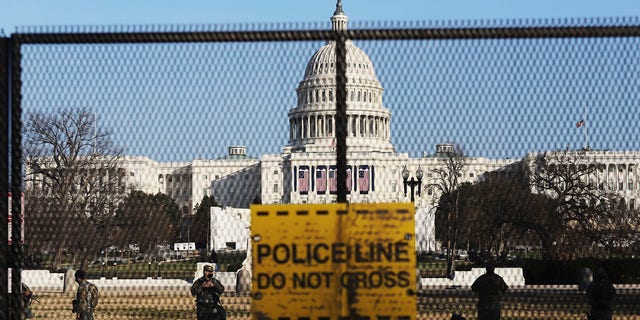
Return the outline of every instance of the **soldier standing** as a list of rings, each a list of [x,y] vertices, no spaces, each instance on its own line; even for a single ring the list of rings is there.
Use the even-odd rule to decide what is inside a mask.
[[[501,308],[500,301],[501,297],[508,289],[508,287],[501,276],[494,273],[495,268],[490,262],[486,267],[486,273],[477,278],[471,286],[472,291],[479,294],[479,300],[477,306],[478,320],[500,320]]]
[[[213,277],[213,267],[210,265],[205,265],[203,270],[204,275],[196,280],[194,282],[191,288],[191,294],[196,297],[196,302],[197,320],[226,320],[226,313],[220,302],[220,296],[224,291],[224,287],[218,280]]]
[[[613,300],[616,295],[616,291],[614,287],[607,277],[605,270],[601,267],[596,270],[594,277],[594,281],[590,283],[586,290],[586,293],[588,301],[591,307],[589,320],[612,320],[612,306]]]
[[[92,283],[88,282],[86,278],[86,274],[84,270],[80,269],[74,273],[75,280],[78,284],[78,287],[75,300],[73,300],[73,310],[76,314],[76,320],[94,320],[94,311],[98,304],[99,296],[97,287]]]
[[[25,318],[29,319],[33,318],[33,314],[31,308],[32,300],[36,300],[37,301],[34,296],[32,291],[26,284],[22,283],[23,302],[24,306],[24,310]]]

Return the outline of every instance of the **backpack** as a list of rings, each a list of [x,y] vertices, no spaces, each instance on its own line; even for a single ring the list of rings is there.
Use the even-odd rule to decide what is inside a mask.
[[[87,282],[87,294],[86,298],[87,306],[90,306],[92,312],[97,307],[99,298],[99,293],[97,288],[93,283]]]

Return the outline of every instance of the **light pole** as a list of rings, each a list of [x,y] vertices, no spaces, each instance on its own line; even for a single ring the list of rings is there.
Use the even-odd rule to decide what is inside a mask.
[[[410,174],[405,164],[402,174],[403,181],[404,187],[404,192],[405,198],[407,195],[407,186],[411,187],[410,188],[411,194],[410,198],[411,202],[415,202],[415,187],[418,187],[417,191],[417,195],[420,196],[421,194],[421,184],[423,176],[423,172],[419,165],[414,177],[416,178],[412,177],[409,181],[409,176]]]

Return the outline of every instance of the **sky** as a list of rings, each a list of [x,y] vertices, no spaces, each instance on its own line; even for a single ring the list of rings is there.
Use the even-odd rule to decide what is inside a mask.
[[[14,32],[16,26],[40,25],[114,25],[210,23],[217,24],[241,23],[310,22],[324,22],[329,18],[335,5],[336,0],[244,0],[226,1],[204,0],[97,0],[93,1],[79,0],[1,0],[0,27],[8,34]],[[417,21],[426,20],[532,18],[603,17],[634,16],[640,15],[640,7],[635,0],[538,0],[534,1],[516,0],[405,0],[394,1],[386,0],[343,0],[343,6],[347,14],[362,21]]]
[[[469,155],[493,158],[521,157],[530,152],[588,145],[597,149],[620,150],[640,150],[635,123],[640,122],[640,96],[638,39],[569,39],[556,41],[528,41],[524,40],[356,42],[370,56],[385,93],[382,101],[392,113],[392,138],[397,151],[416,156],[433,152],[435,143],[450,142],[461,144]],[[251,156],[280,152],[288,137],[287,113],[296,103],[295,89],[304,74],[304,66],[321,42],[286,43],[111,45],[28,46],[23,47],[23,107],[26,112],[64,107],[88,107],[94,110],[99,124],[114,132],[114,140],[130,155],[146,156],[159,161],[186,161],[221,157],[230,145],[246,145]],[[22,30],[70,30],[56,26],[97,26],[97,31],[120,25],[119,30],[135,30],[136,26],[170,26],[179,30],[181,26],[213,25],[212,30],[295,29],[302,26],[328,29],[336,1],[303,0],[169,1],[116,0],[102,1],[58,0],[0,0],[0,27],[6,35]],[[350,27],[367,26],[381,27],[450,25],[495,25],[497,19],[508,25],[581,24],[604,22],[640,24],[640,8],[635,1],[556,0],[520,1],[512,0],[416,1],[343,0],[343,9],[350,18]],[[575,123],[585,117],[587,126],[576,128]]]

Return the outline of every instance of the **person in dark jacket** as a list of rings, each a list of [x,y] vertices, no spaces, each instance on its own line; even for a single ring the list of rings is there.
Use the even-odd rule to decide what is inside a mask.
[[[495,274],[495,268],[490,262],[486,267],[486,273],[477,278],[471,286],[472,291],[479,295],[479,300],[477,306],[477,314],[479,320],[496,320],[500,319],[501,311],[501,306],[500,301],[502,296],[508,289],[508,287],[501,276]]]
[[[191,294],[196,297],[196,302],[197,320],[226,320],[226,312],[220,302],[220,296],[224,291],[225,289],[221,282],[214,278],[213,275],[214,271],[212,265],[205,265],[203,269],[203,276],[195,280],[191,288]]]
[[[591,307],[589,320],[612,320],[612,307],[613,301],[616,295],[616,291],[606,274],[605,269],[601,267],[597,269],[594,275],[594,281],[589,284],[586,290],[587,299]]]

